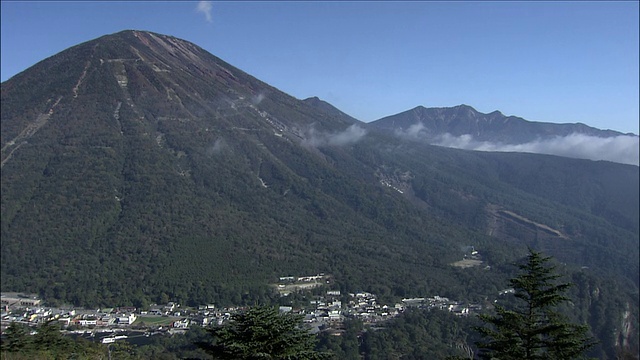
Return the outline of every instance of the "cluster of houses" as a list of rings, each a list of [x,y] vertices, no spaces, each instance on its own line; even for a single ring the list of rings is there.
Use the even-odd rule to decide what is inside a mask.
[[[160,305],[154,304],[144,310],[131,307],[122,307],[92,310],[72,308],[49,308],[41,306],[42,301],[33,295],[10,293],[2,293],[2,329],[6,328],[12,321],[34,326],[52,320],[60,322],[64,328],[114,329],[131,328],[132,326],[152,328],[154,322],[142,324],[152,318],[167,317],[162,323],[175,330],[186,330],[192,325],[204,326],[221,325],[230,319],[232,315],[244,309],[239,307],[217,308],[213,304],[202,305],[197,308],[187,308],[173,302]],[[309,324],[313,333],[323,329],[340,328],[345,319],[356,318],[367,324],[374,324],[396,317],[408,308],[436,309],[450,312],[459,316],[466,316],[473,312],[481,310],[481,306],[476,304],[465,304],[438,296],[423,298],[406,298],[392,306],[379,303],[375,294],[362,292],[343,294],[338,290],[328,290],[322,295],[314,296],[307,305],[295,309],[289,306],[282,306],[278,309],[283,313],[289,312],[303,315],[305,323]],[[288,276],[279,278],[281,285],[289,286],[313,283],[318,284],[327,283],[327,275],[319,275],[295,277]],[[499,295],[513,293],[512,288],[501,291]]]
[[[435,296],[430,298],[417,298],[403,299],[402,302],[406,307],[416,307],[426,309],[436,309],[450,312],[458,316],[466,316],[470,314],[470,312],[476,312],[481,310],[482,306],[478,304],[465,304],[455,301],[450,300],[445,297]]]
[[[190,308],[183,308],[179,304],[172,302],[160,305],[153,304],[149,308],[144,310],[133,307],[125,307],[94,309],[84,309],[71,307],[59,308],[42,306],[42,300],[33,295],[29,295],[10,293],[2,293],[1,330],[5,329],[13,322],[35,327],[46,322],[58,321],[63,329],[76,331],[85,331],[81,329],[105,331],[141,328],[164,328],[172,333],[187,329],[192,325],[207,326],[214,324],[222,324],[230,319],[232,314],[242,309],[240,308],[224,308],[218,309],[213,305],[202,305],[196,309]],[[162,325],[153,325],[153,321],[149,322],[150,319],[162,319]]]
[[[436,309],[450,312],[459,316],[466,316],[473,312],[481,310],[481,304],[466,304],[443,297],[436,296],[429,298],[416,298],[404,299],[399,303],[392,305],[380,304],[375,294],[364,292],[350,293],[345,296],[338,290],[328,290],[324,296],[316,296],[307,307],[299,309],[292,309],[288,307],[280,307],[281,312],[291,311],[305,316],[305,321],[313,326],[322,325],[332,325],[341,322],[347,318],[356,318],[362,320],[364,324],[369,324],[387,320],[400,314],[408,308]],[[277,286],[281,296],[288,296],[291,292],[329,284],[330,276],[323,274],[308,276],[280,276]],[[471,250],[476,253],[475,249]]]
[[[296,309],[286,306],[280,306],[280,312],[292,312],[304,316],[304,321],[309,324],[314,332],[324,329],[336,330],[340,329],[344,321],[349,318],[357,318],[365,324],[373,324],[394,318],[409,308],[434,309],[450,312],[458,316],[467,316],[471,313],[480,311],[482,307],[478,304],[467,304],[439,296],[402,299],[400,303],[389,305],[379,303],[376,295],[368,292],[360,292],[343,294],[338,290],[329,290],[323,295],[314,297],[307,305]],[[309,276],[286,276],[280,277],[277,286],[281,296],[287,296],[292,292],[324,285],[330,286],[330,276],[323,274]],[[336,331],[337,336],[340,331]]]
[[[41,306],[39,301],[36,305],[28,305],[17,303],[10,305],[3,304],[3,310],[1,315],[2,329],[6,328],[11,322],[16,322],[32,326],[36,326],[51,321],[56,321],[60,323],[63,328],[76,327],[102,328],[117,327],[126,327],[132,325],[137,319],[137,315],[134,308],[99,309],[94,310],[71,308],[58,308]]]
[[[436,309],[450,312],[458,316],[467,316],[471,313],[481,310],[481,304],[464,304],[444,297],[436,296],[428,298],[407,298],[392,306],[379,303],[375,294],[365,292],[349,293],[345,298],[339,290],[328,290],[324,296],[318,296],[309,302],[308,308],[294,309],[284,306],[280,307],[280,312],[291,312],[304,315],[304,321],[310,325],[314,332],[324,328],[340,328],[344,320],[350,318],[357,318],[365,324],[373,324],[394,318],[409,308]]]

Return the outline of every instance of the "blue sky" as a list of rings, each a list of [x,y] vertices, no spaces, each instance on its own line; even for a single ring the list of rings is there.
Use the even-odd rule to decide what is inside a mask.
[[[582,122],[595,127],[639,134],[639,3],[635,1],[506,2],[429,2],[341,1],[313,2],[276,1],[268,2],[166,2],[146,1],[132,2],[55,2],[1,1],[1,77],[3,81],[43,59],[79,43],[126,29],[146,30],[174,36],[190,41],[246,72],[300,99],[318,96],[358,119],[367,122],[419,106],[442,107],[466,104],[486,113],[497,110],[533,121],[568,123]]]

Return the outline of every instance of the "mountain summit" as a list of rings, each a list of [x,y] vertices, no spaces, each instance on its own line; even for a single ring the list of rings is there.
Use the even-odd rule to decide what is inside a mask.
[[[271,107],[275,102],[288,107],[301,106],[297,100],[231,66],[192,43],[169,36],[141,31],[124,31],[81,44],[37,64],[28,71],[17,75],[3,84],[3,96],[17,87],[33,89],[33,92],[16,100],[14,96],[6,98],[3,107],[3,118],[10,117],[20,109],[33,106],[39,113],[38,118],[27,131],[23,131],[29,119],[4,124],[2,158],[3,165],[24,140],[34,134],[56,113],[68,111],[76,105],[88,101],[99,101],[102,107],[112,106],[109,118],[95,119],[93,125],[105,131],[123,131],[123,125],[120,120],[120,111],[131,112],[140,119],[140,124],[156,126],[169,119],[201,118],[208,113],[220,114],[218,121],[226,122],[230,126],[243,126],[229,119],[242,110],[252,111],[257,118],[267,119],[266,113],[261,113],[254,107],[266,98]],[[269,122],[261,121],[260,125],[292,133],[300,131],[299,126],[309,125],[309,116],[303,116],[293,119],[285,118],[279,119],[271,118]],[[346,125],[339,122],[330,125],[326,123],[317,126],[337,126]]]
[[[48,300],[87,306],[143,305],[173,301],[193,305],[209,303],[236,305],[281,301],[273,283],[283,276],[327,274],[331,287],[347,292],[368,291],[395,301],[404,297],[437,295],[484,301],[510,276],[507,265],[533,246],[567,264],[567,271],[580,271],[583,286],[598,284],[600,297],[590,296],[582,302],[608,309],[616,324],[627,324],[638,312],[631,304],[638,289],[638,172],[635,166],[530,154],[481,153],[444,148],[402,139],[358,121],[318,99],[298,100],[230,65],[191,43],[169,36],[141,31],[125,31],[76,45],[37,64],[1,84],[1,290],[34,292]],[[472,245],[484,255],[482,267],[464,269],[454,266]],[[599,323],[598,331],[637,343],[636,328],[622,326],[626,333]],[[459,107],[455,116],[480,116],[469,107]],[[414,117],[431,110],[417,109]],[[500,113],[486,115],[500,120]],[[443,114],[442,121],[455,117]]]

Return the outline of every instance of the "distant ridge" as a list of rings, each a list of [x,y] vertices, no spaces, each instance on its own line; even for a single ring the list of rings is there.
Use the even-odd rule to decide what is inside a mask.
[[[405,132],[419,125],[423,135],[427,138],[432,138],[447,133],[454,136],[471,135],[478,141],[500,142],[507,144],[517,144],[559,136],[566,136],[572,134],[580,134],[601,137],[612,137],[622,135],[632,135],[610,130],[601,130],[581,123],[569,124],[561,124],[529,121],[515,116],[505,116],[499,110],[487,114],[476,111],[473,107],[464,104],[453,107],[429,108],[419,106],[401,113],[385,117],[370,123],[373,127],[394,132]]]
[[[377,120],[368,124],[373,129],[408,140],[424,142],[429,144],[460,149],[493,152],[520,152],[544,154],[575,158],[610,161],[640,166],[640,143],[638,135],[594,128],[581,123],[569,124],[550,123],[529,121],[515,116],[506,116],[498,110],[487,114],[479,112],[466,104],[453,107],[433,108],[417,107],[413,109]]]

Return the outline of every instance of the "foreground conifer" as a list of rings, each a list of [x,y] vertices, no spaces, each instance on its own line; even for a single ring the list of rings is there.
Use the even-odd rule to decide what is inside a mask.
[[[529,249],[529,253],[524,264],[518,266],[522,273],[509,281],[515,291],[514,296],[521,301],[512,310],[496,304],[495,315],[484,314],[479,317],[485,322],[485,326],[477,329],[487,339],[477,344],[480,349],[480,357],[484,359],[516,360],[539,359],[576,359],[583,358],[586,351],[594,345],[595,341],[588,334],[588,325],[574,324],[570,322],[556,310],[558,305],[569,300],[563,293],[572,285],[568,283],[556,284],[556,280],[560,277],[555,271],[555,266],[548,264],[551,258]]]
[[[232,320],[224,326],[213,328],[208,331],[213,335],[214,342],[209,344],[199,343],[198,345],[217,359],[277,359],[298,360],[327,359],[329,354],[318,352],[314,350],[316,338],[302,324],[300,317],[292,314],[280,314],[277,309],[270,307],[254,307],[245,312],[232,315]]]

